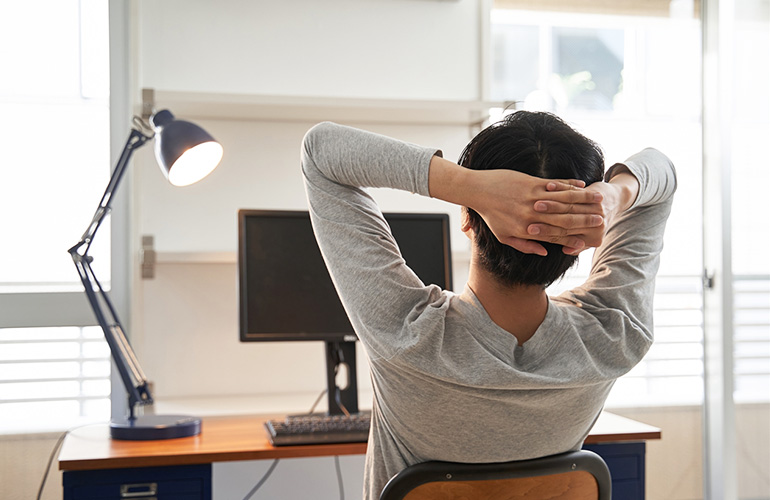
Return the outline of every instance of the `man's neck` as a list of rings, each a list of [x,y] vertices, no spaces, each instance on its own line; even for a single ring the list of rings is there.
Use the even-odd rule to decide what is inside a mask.
[[[468,285],[474,293],[494,323],[515,336],[520,345],[530,339],[545,318],[548,307],[548,299],[544,288],[540,286],[507,286],[502,284],[490,274],[484,270],[472,259],[468,281]]]

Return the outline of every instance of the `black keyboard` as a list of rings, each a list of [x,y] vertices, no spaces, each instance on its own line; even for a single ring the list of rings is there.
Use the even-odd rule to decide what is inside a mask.
[[[360,442],[366,442],[368,438],[371,415],[371,411],[365,411],[348,416],[342,415],[313,414],[288,416],[284,419],[268,420],[265,424],[269,439],[274,446]]]

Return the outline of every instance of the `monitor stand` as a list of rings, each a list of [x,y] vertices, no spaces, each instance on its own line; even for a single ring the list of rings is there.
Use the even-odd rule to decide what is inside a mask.
[[[346,409],[349,414],[358,413],[358,400],[356,370],[356,346],[355,341],[326,341],[327,389],[328,411],[329,415],[344,415]]]

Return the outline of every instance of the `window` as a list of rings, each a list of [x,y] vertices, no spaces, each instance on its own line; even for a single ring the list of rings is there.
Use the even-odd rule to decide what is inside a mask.
[[[77,241],[91,217],[109,177],[109,71],[106,3],[94,0],[39,1],[15,2],[4,7],[4,26],[0,33],[3,45],[14,48],[3,53],[4,78],[0,79],[0,103],[3,119],[0,125],[0,133],[5,139],[3,168],[0,172],[0,212],[4,213],[4,232],[18,237],[16,245],[3,245],[0,249],[0,261],[16,263],[4,267],[0,283],[3,292],[80,290],[78,280],[66,249]],[[109,281],[109,247],[107,238],[96,241],[92,250],[101,280]]]
[[[700,23],[691,16],[680,18],[495,10],[492,19],[492,99],[516,102],[516,108],[555,112],[603,146],[608,165],[614,163],[647,146],[657,147],[671,157],[677,167],[680,182],[673,213],[667,225],[666,242],[657,283],[655,305],[655,327],[656,341],[643,361],[617,383],[608,400],[608,406],[629,406],[701,404],[703,399],[703,346],[701,194],[700,50]],[[586,251],[580,258],[580,266],[548,292],[555,293],[582,283],[590,267],[590,255]]]
[[[77,242],[91,218],[109,177],[109,72],[108,3],[100,0],[37,0],[4,4],[0,27],[0,45],[13,48],[0,53],[4,77],[0,81],[0,134],[4,139],[4,160],[0,169],[0,210],[5,243],[0,248],[0,379],[0,432],[23,432],[60,429],[89,420],[108,420],[110,412],[109,352],[92,314],[67,249]],[[92,249],[95,270],[105,286],[110,282],[110,240],[108,227],[103,227]]]
[[[703,398],[702,209],[700,21],[693,18],[693,9],[677,11],[677,2],[671,2],[666,10],[650,8],[643,15],[589,14],[511,10],[493,10],[491,99],[514,102],[517,108],[554,111],[604,147],[607,162],[622,161],[624,156],[651,144],[665,152],[676,164],[680,181],[657,282],[655,309],[656,342],[644,360],[627,376],[619,380],[607,403],[611,406],[702,404]],[[736,110],[733,154],[734,286],[735,316],[735,398],[738,403],[770,400],[770,276],[767,259],[759,255],[770,243],[767,226],[758,227],[754,214],[761,187],[770,183],[761,148],[768,131],[767,108],[767,27],[755,16],[746,16],[736,40],[736,70],[754,77],[735,80],[742,87],[735,95]],[[552,289],[553,293],[579,284],[587,274],[591,256],[581,256],[581,267]],[[519,0],[499,0],[498,4],[519,5]],[[588,12],[591,2],[579,3]],[[556,1],[537,6],[545,9]]]

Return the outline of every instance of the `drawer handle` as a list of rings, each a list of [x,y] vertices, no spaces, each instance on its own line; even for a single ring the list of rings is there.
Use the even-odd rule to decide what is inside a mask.
[[[153,482],[150,483],[123,484],[120,488],[120,492],[121,498],[133,498],[153,496],[157,496],[157,483]]]

